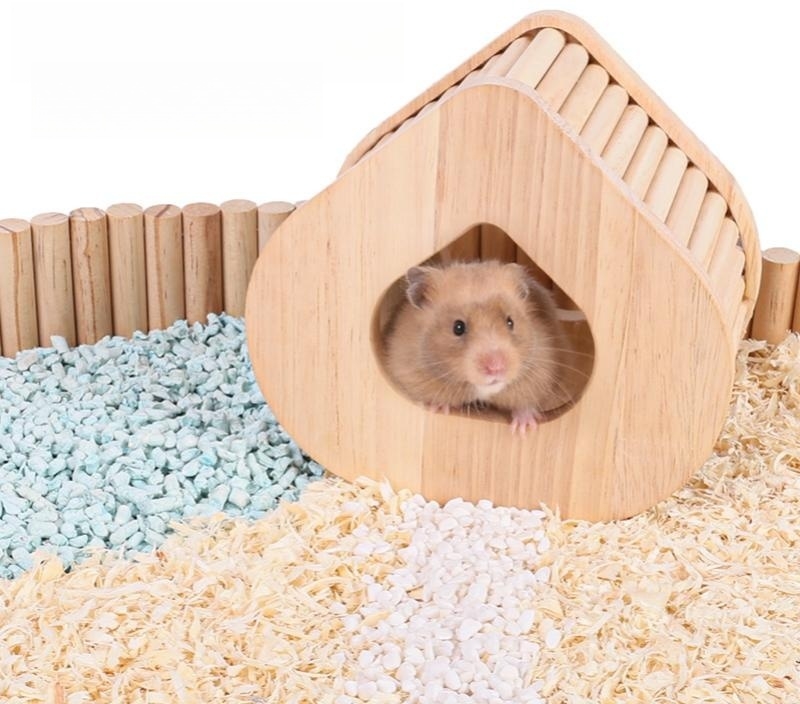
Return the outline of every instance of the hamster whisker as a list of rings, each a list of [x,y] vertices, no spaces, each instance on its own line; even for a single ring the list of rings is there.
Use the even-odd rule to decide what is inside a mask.
[[[541,373],[541,369],[536,369],[534,365],[527,365],[523,372],[524,378],[529,381],[533,382],[542,393],[551,393],[556,392],[555,395],[559,400],[563,397],[565,401],[570,400],[572,397],[568,390],[556,376],[549,378]]]
[[[523,378],[534,383],[540,391],[545,392],[556,390],[558,396],[562,397],[566,400],[570,400],[572,395],[557,375],[549,379],[549,375],[543,375],[541,368],[537,368],[535,361],[527,364],[523,368]]]
[[[552,381],[557,388],[558,394],[556,394],[556,398],[562,402],[566,402],[573,401],[574,397],[564,385],[557,378]]]
[[[456,384],[460,383],[460,381],[453,371],[449,369],[445,369],[443,372],[436,374],[431,377],[431,382],[438,381],[451,382]]]
[[[585,357],[594,359],[595,355],[592,353],[581,352],[579,351],[567,348],[549,347],[542,346],[541,344],[536,344],[536,349],[542,351],[560,353]]]
[[[552,364],[574,372],[586,378],[587,379],[591,377],[591,374],[584,371],[567,363],[553,360],[549,360],[546,364]]]
[[[547,391],[549,385],[547,381],[553,381],[548,379],[548,375],[542,373],[541,367],[537,365],[526,364],[521,368],[521,372],[518,379],[521,380],[533,382],[537,389],[537,391]]]
[[[445,380],[444,386],[439,388],[433,395],[431,402],[434,405],[445,405],[438,402],[442,400],[452,398],[456,395],[455,392],[459,390],[459,387],[463,386],[463,382],[457,380]],[[452,404],[454,408],[458,404]],[[449,407],[451,404],[447,404]]]

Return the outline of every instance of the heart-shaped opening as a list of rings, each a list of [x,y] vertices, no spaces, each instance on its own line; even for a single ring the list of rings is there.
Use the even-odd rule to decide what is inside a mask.
[[[372,334],[374,350],[388,381],[406,397],[433,410],[445,410],[474,418],[507,422],[531,405],[539,422],[553,420],[573,407],[583,394],[592,372],[595,350],[593,337],[585,315],[570,297],[499,226],[480,222],[418,266],[458,271],[456,279],[430,281],[431,271],[414,269],[411,288],[405,275],[396,280],[381,297],[374,315]],[[481,298],[486,285],[498,289],[500,306],[471,308],[472,294],[465,291],[465,277],[482,277]],[[519,265],[515,267],[486,264],[479,268],[459,266],[465,262],[493,262]],[[436,288],[429,300],[425,298],[426,283]],[[519,296],[514,281],[522,283]],[[474,393],[474,402],[463,402]]]

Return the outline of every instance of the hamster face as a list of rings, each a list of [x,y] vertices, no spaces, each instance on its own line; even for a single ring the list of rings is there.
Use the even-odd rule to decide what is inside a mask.
[[[427,374],[453,390],[461,388],[470,401],[488,401],[526,373],[526,361],[534,357],[537,332],[530,308],[525,272],[521,267],[495,262],[483,262],[479,265],[461,264],[438,270],[424,270],[424,277],[416,281],[413,275],[409,278],[409,300],[416,306],[420,328],[420,361]]]
[[[507,297],[498,295],[486,299],[449,304],[436,311],[428,326],[425,345],[433,364],[438,364],[440,371],[448,375],[449,379],[470,384],[474,389],[475,400],[486,400],[503,389],[519,375],[521,367],[521,358],[519,347],[525,337],[525,311],[517,302]]]

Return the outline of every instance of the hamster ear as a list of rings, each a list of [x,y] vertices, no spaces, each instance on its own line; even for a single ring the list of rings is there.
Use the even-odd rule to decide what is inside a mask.
[[[407,271],[406,276],[407,286],[406,295],[411,305],[417,308],[422,308],[424,303],[429,302],[430,285],[429,276],[431,271],[431,267],[412,267]]]
[[[527,269],[522,265],[515,263],[507,264],[515,279],[520,297],[523,300],[527,299],[531,292],[531,290],[535,284]]]

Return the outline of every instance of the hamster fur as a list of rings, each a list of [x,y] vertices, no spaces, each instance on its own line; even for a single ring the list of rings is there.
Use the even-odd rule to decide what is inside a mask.
[[[411,399],[441,412],[483,403],[511,413],[512,430],[523,432],[535,426],[558,398],[559,352],[565,347],[551,293],[532,279],[522,265],[488,261],[452,263],[441,267],[425,266],[411,268],[407,274],[406,296],[387,325],[384,340],[386,370]]]

